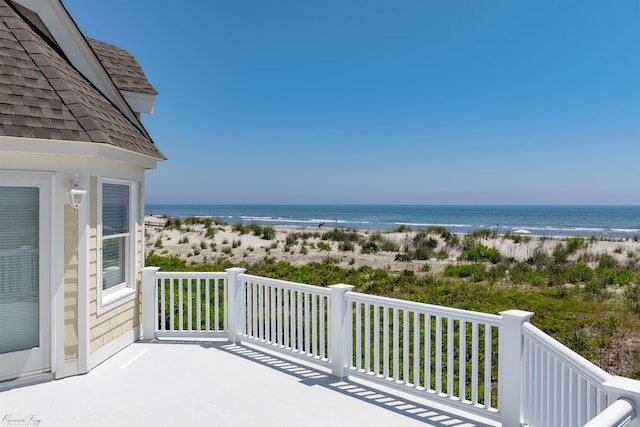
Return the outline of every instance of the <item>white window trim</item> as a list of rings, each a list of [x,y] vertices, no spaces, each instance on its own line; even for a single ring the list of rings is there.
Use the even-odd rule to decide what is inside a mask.
[[[138,234],[137,225],[137,182],[133,181],[99,177],[97,187],[97,235],[98,239],[97,272],[97,314],[99,315],[115,308],[127,302],[135,299],[137,292],[136,267],[137,263],[137,238]],[[126,263],[125,282],[122,284],[107,290],[103,290],[102,258],[103,252],[102,195],[102,188],[105,183],[110,184],[127,185],[129,188],[129,238],[125,254]],[[114,238],[123,235],[108,236]]]

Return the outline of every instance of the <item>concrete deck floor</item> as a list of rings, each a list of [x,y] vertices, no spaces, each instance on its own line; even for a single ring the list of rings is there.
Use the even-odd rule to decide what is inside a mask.
[[[323,371],[251,347],[234,345],[227,342],[166,342],[136,342],[85,375],[7,390],[0,393],[0,427],[49,426],[272,426],[324,426],[385,426],[485,427],[497,425],[491,422],[412,398],[347,380],[341,380]]]

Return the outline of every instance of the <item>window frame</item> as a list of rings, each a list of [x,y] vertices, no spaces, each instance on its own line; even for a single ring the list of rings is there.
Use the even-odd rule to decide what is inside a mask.
[[[134,299],[137,293],[136,267],[137,263],[137,213],[137,181],[99,177],[97,184],[97,233],[98,237],[97,258],[97,315],[101,314]],[[103,184],[109,184],[127,186],[129,190],[128,223],[128,232],[105,236],[103,234]],[[107,289],[103,289],[103,257],[104,241],[125,237],[124,274],[124,282]]]

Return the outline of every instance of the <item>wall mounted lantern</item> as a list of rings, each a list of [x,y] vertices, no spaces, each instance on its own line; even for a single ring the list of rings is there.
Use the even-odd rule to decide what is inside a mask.
[[[84,201],[87,191],[78,186],[78,175],[76,174],[73,180],[70,180],[67,184],[65,188],[68,196],[68,204],[72,206],[76,211],[80,208]]]

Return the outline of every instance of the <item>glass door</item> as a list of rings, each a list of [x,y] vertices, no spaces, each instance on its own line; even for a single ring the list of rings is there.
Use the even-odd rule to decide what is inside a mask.
[[[4,179],[0,174],[0,380],[14,378],[29,374],[49,370],[51,365],[50,348],[50,336],[49,295],[46,277],[47,271],[43,268],[48,262],[43,257],[49,244],[46,231],[49,213],[45,193],[49,193],[49,189],[39,185],[37,181],[24,178]],[[1,185],[11,180],[12,185]]]

